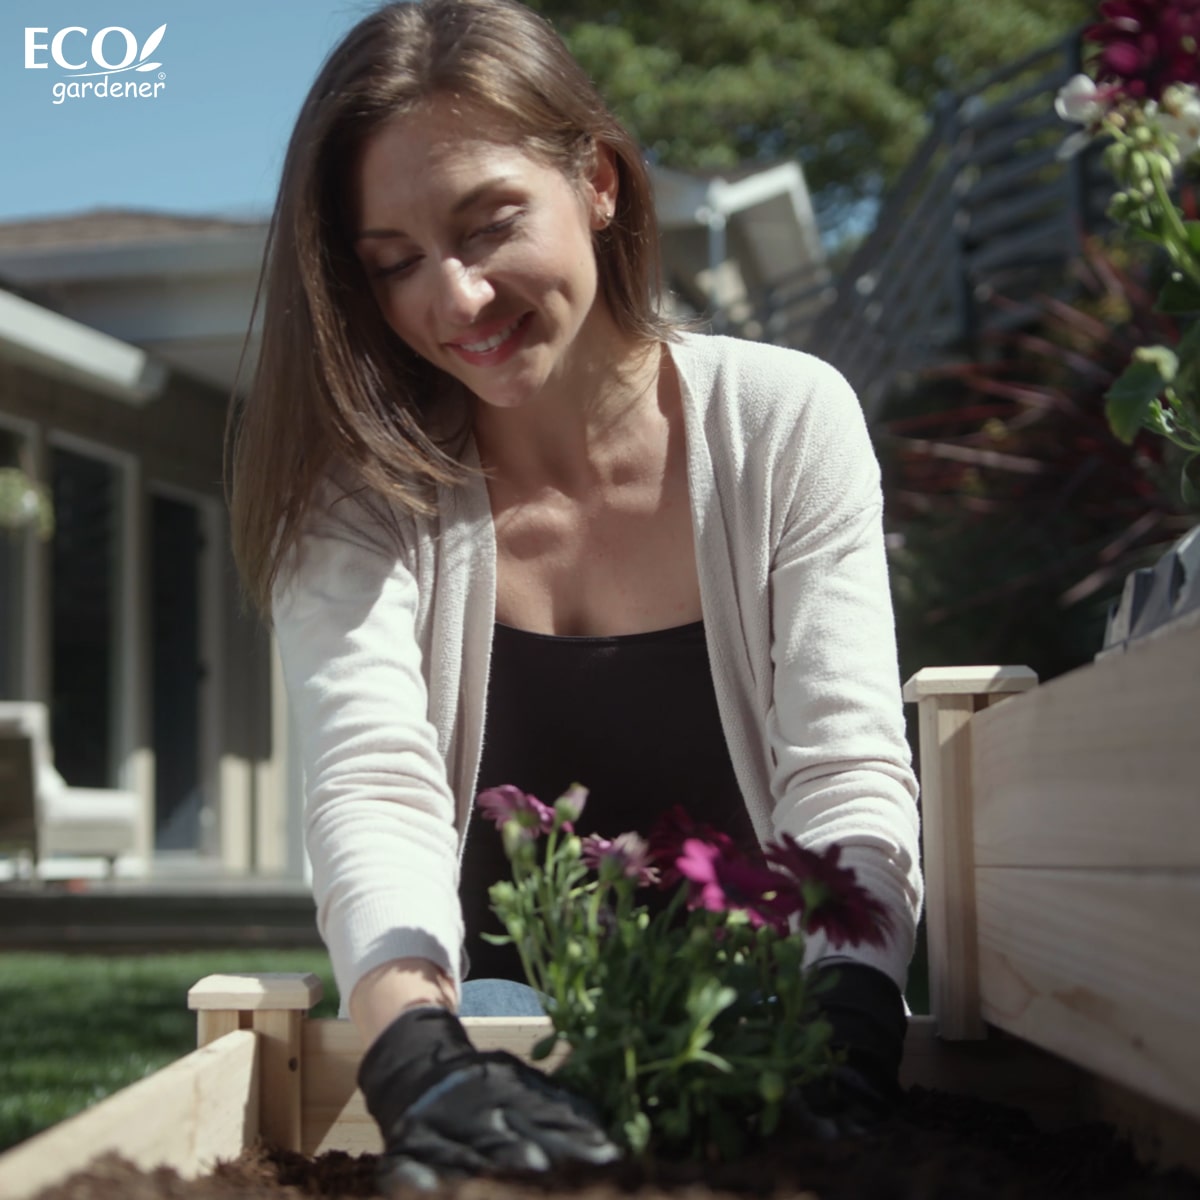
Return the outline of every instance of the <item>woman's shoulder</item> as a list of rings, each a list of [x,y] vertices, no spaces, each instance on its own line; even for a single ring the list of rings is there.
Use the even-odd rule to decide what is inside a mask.
[[[763,433],[772,426],[793,427],[818,420],[823,424],[862,421],[861,407],[854,391],[838,369],[818,356],[804,351],[727,336],[684,333],[671,349],[691,406],[705,414],[719,414],[751,433]]]

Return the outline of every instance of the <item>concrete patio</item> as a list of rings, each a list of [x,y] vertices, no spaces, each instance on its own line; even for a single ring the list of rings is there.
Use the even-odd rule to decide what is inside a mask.
[[[117,951],[194,949],[238,946],[286,949],[322,946],[315,924],[315,908],[309,888],[302,880],[264,878],[220,873],[218,868],[193,863],[160,865],[146,878],[105,878],[93,870],[70,870],[68,861],[49,860],[55,865],[39,879],[17,878],[11,860],[0,860],[0,950]]]

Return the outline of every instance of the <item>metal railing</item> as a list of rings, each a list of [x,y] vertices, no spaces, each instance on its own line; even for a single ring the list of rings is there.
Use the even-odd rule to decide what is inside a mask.
[[[947,96],[936,108],[930,132],[882,206],[879,221],[838,278],[790,289],[778,287],[760,297],[759,318],[766,340],[806,348],[835,364],[856,388],[869,415],[874,415],[891,385],[951,350],[969,350],[973,340],[995,324],[1016,322],[1036,293],[1058,285],[1067,262],[1079,251],[1082,237],[1099,226],[1112,188],[1093,148],[1065,161],[1057,153],[1069,130],[1054,112],[1053,99],[1064,81],[1080,71],[1080,36],[1076,33],[994,73],[967,94]],[[1009,301],[1002,308],[987,305],[996,294]]]

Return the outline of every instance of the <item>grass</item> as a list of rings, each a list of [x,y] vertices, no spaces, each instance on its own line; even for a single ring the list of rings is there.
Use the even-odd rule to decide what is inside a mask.
[[[314,1011],[317,1016],[336,1016],[337,998],[327,955],[322,950],[298,951],[236,950],[129,956],[73,955],[16,952],[0,954],[0,1150],[17,1143],[186,1054],[195,1047],[195,1015],[186,1008],[186,992],[199,978],[214,973],[311,971],[322,979],[326,996]]]

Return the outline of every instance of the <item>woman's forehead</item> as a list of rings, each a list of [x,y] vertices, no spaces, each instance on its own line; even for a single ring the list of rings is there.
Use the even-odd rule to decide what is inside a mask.
[[[393,117],[367,140],[360,157],[357,182],[360,221],[364,227],[374,220],[374,210],[422,203],[457,204],[460,198],[489,181],[533,182],[545,179],[547,173],[562,174],[521,146],[511,131],[496,119],[489,121],[482,111],[434,104]]]

